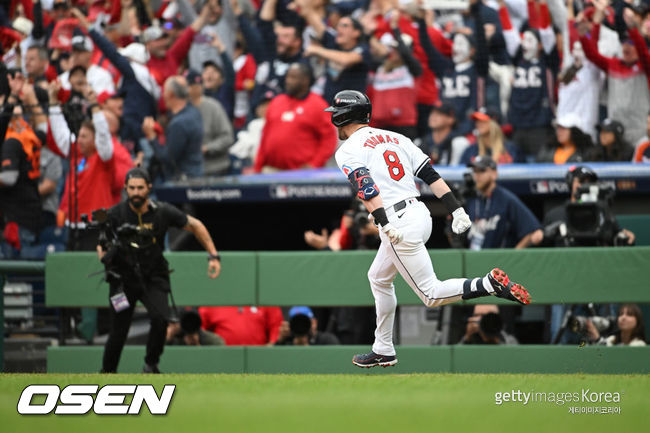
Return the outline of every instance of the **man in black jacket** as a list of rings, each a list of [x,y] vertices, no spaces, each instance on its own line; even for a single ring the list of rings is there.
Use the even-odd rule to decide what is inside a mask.
[[[126,340],[136,302],[140,300],[146,306],[151,322],[143,373],[159,373],[158,362],[163,350],[170,313],[167,297],[170,291],[169,268],[163,253],[165,235],[169,227],[177,227],[192,232],[208,253],[208,276],[215,279],[221,271],[220,257],[207,230],[201,221],[180,211],[170,204],[152,201],[149,197],[151,183],[147,171],[135,167],[126,174],[125,187],[128,199],[111,208],[108,212],[109,239],[117,237],[117,241],[106,252],[103,245],[98,245],[98,254],[106,266],[110,286],[111,314],[112,323],[103,358],[102,372],[116,372],[122,349]]]

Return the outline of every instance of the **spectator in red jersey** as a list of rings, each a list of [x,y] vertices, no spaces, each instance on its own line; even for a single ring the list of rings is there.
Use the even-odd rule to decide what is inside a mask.
[[[102,92],[97,98],[98,103],[103,110],[107,110],[112,113],[119,119],[123,116],[124,106],[124,94],[121,92]]]
[[[222,337],[227,345],[272,345],[277,341],[281,324],[284,319],[280,307],[261,307],[251,306],[249,307],[199,307],[198,312],[201,317],[203,329],[210,331]]]
[[[323,167],[334,151],[337,143],[336,129],[330,124],[328,115],[323,110],[328,106],[324,99],[310,91],[313,80],[313,74],[310,66],[302,63],[295,63],[290,66],[285,79],[286,93],[277,96],[270,104],[267,111],[266,122],[254,166],[255,172],[270,172],[295,169]]]
[[[107,121],[113,144],[115,165],[115,170],[113,179],[112,191],[115,203],[121,200],[124,187],[124,183],[127,172],[142,160],[136,159],[135,164],[128,150],[118,139],[119,127],[120,126],[119,119],[114,113],[105,107],[102,111]]]
[[[84,120],[76,136],[71,131],[61,110],[58,97],[61,85],[54,81],[49,87],[50,108],[49,115],[51,137],[59,154],[69,159],[70,167],[59,209],[65,218],[65,222],[73,228],[79,228],[82,214],[91,215],[92,211],[99,208],[108,208],[116,204],[112,188],[116,171],[114,145],[106,118],[98,106],[94,92],[88,86],[84,95],[90,104],[92,120]],[[96,233],[87,231],[78,231],[71,239],[71,249],[94,251],[96,244]]]
[[[93,50],[93,44],[90,38],[82,35],[72,37],[72,61],[74,66],[82,66],[86,71],[86,75],[88,82],[97,95],[105,91],[115,91],[115,86],[112,77],[109,72],[102,68],[91,63],[91,59]],[[65,72],[58,77],[64,89],[68,89],[72,86],[69,81],[69,72]]]
[[[394,11],[391,16],[391,32],[383,35],[375,46],[378,52],[384,59],[372,78],[368,94],[373,103],[373,113],[371,126],[390,130],[404,135],[415,140],[417,133],[417,112],[416,108],[417,94],[415,79],[422,74],[422,66],[412,53],[413,38],[407,34],[402,34],[397,24],[400,16],[398,12]]]
[[[407,34],[413,38],[413,54],[423,67],[423,73],[416,79],[418,124],[418,136],[424,136],[428,131],[428,118],[432,107],[440,104],[438,84],[439,78],[429,66],[427,56],[422,47],[417,26],[415,22],[419,13],[418,7],[404,7],[404,13],[400,17],[398,23],[401,33]],[[366,34],[372,34],[379,39],[384,33],[389,32],[389,21],[387,12],[394,6],[391,2],[384,2],[382,6],[372,2],[367,13],[362,19]],[[448,58],[452,54],[452,41],[446,38],[434,22],[435,15],[433,10],[425,10],[424,15],[424,25],[429,38],[438,51]],[[415,16],[408,15],[415,14]]]
[[[148,28],[143,32],[142,39],[145,44],[150,57],[147,63],[147,65],[158,84],[162,86],[167,78],[178,73],[179,66],[183,63],[189,51],[194,37],[206,23],[211,10],[214,6],[212,1],[206,3],[201,10],[201,14],[194,20],[190,26],[185,29],[171,46],[169,36],[159,27],[153,26]]]
[[[250,110],[250,102],[252,95],[252,91],[255,85],[255,77],[257,69],[256,63],[252,55],[248,53],[245,41],[239,32],[236,41],[233,66],[236,74],[234,87],[235,93],[234,110],[234,127],[237,131],[246,125],[246,120]]]
[[[641,37],[636,30],[628,32],[632,39],[622,41],[622,53],[621,58],[605,57],[599,51],[597,44],[600,33],[600,25],[606,14],[608,2],[604,1],[599,1],[594,3],[596,10],[593,16],[594,24],[591,33],[587,35],[585,27],[579,27],[580,38],[586,57],[598,67],[608,74],[608,98],[607,105],[609,118],[621,122],[625,131],[625,139],[631,143],[635,143],[644,135],[646,127],[646,114],[650,108],[650,94],[648,90],[648,80],[646,74],[650,74],[650,70],[643,68],[646,61],[642,61],[646,56],[640,57],[634,41]]]

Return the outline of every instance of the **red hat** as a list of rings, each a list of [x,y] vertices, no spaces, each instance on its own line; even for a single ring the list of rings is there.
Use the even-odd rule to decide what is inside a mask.
[[[108,99],[117,98],[122,98],[124,97],[123,93],[119,92],[120,93],[113,91],[104,91],[99,94],[97,98],[97,102],[100,104],[104,104]]]
[[[487,121],[491,120],[491,118],[484,109],[480,109],[479,111],[476,111],[470,116],[472,120],[479,121]]]

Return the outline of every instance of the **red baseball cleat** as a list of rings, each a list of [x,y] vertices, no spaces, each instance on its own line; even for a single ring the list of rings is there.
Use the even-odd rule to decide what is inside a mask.
[[[512,282],[504,271],[498,268],[494,268],[488,274],[488,278],[495,292],[495,296],[516,302],[523,305],[528,305],[531,301],[531,297],[527,290],[520,284]]]

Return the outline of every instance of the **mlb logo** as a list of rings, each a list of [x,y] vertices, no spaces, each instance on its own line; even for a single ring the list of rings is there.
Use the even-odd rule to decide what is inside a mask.
[[[351,173],[352,169],[349,166],[345,165],[342,168],[343,171],[346,176],[347,176]]]
[[[272,196],[277,199],[282,199],[287,198],[289,197],[289,193],[288,188],[286,185],[277,185],[279,186],[275,186],[272,190]]]

